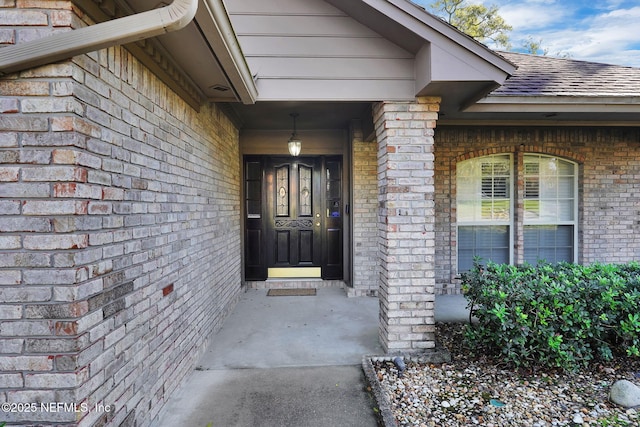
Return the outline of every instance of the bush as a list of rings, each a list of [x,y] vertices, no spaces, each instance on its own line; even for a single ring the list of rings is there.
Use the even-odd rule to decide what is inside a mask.
[[[468,326],[465,335],[471,347],[496,356],[501,356],[513,365],[530,368],[549,367],[573,370],[587,365],[594,360],[611,360],[616,354],[640,358],[640,264],[635,262],[624,265],[598,264],[583,266],[566,263],[516,266],[490,263],[483,267],[476,259],[473,269],[462,275],[462,287],[472,313],[479,321]]]

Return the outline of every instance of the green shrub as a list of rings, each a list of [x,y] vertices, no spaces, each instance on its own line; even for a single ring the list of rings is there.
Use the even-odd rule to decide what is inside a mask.
[[[609,360],[619,354],[640,358],[640,263],[634,262],[625,265],[597,264],[582,266],[566,263],[516,266],[490,263],[483,267],[476,259],[473,269],[462,275],[462,286],[473,315],[478,318],[478,322],[467,326],[466,337],[471,347],[502,358],[514,365],[528,368],[549,367],[574,370],[595,360]]]

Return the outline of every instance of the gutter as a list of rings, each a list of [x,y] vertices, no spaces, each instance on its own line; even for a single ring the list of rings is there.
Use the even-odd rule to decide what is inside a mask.
[[[198,5],[198,0],[174,0],[170,5],[160,8],[97,24],[71,31],[16,45],[0,48],[0,76],[66,59],[75,56],[113,46],[141,40],[181,29],[190,23],[195,16]]]
[[[590,113],[636,113],[640,111],[640,98],[634,94],[623,94],[619,96],[606,95],[578,96],[570,94],[558,94],[545,96],[541,95],[535,96],[508,96],[490,95],[463,109],[464,112],[497,112],[501,113],[514,112],[538,112],[543,113],[547,112],[554,113],[571,112]]]

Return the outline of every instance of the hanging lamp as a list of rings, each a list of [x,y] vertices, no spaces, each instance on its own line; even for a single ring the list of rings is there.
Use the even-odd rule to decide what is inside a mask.
[[[288,149],[290,154],[295,157],[299,155],[301,151],[301,145],[302,143],[300,139],[298,138],[296,128],[296,119],[299,114],[297,113],[291,113],[290,115],[293,119],[293,132],[291,136],[288,141]]]

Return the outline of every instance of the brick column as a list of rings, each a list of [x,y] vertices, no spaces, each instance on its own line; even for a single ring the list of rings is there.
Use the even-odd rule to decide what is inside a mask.
[[[435,290],[435,231],[434,208],[435,204],[433,138],[441,98],[423,97],[406,103],[382,102],[374,106],[373,114],[378,144],[378,169],[379,235],[378,260],[380,267],[379,287],[380,309],[380,338],[386,352],[402,351],[406,352],[417,351],[435,347],[435,327],[434,312]]]
[[[376,296],[378,291],[378,285],[377,281],[378,271],[377,267],[378,263],[377,244],[378,233],[377,216],[378,192],[377,185],[377,146],[375,142],[365,141],[363,137],[363,131],[359,121],[352,121],[350,132],[352,144],[352,164],[353,172],[352,189],[353,249],[353,287],[350,291],[349,295],[367,295]]]

